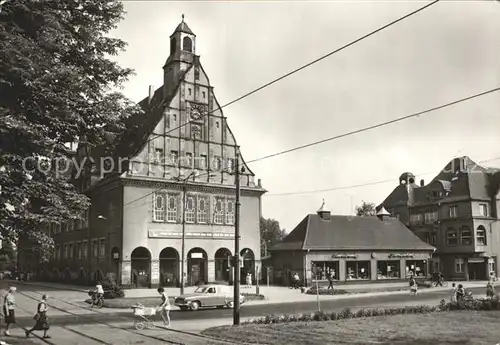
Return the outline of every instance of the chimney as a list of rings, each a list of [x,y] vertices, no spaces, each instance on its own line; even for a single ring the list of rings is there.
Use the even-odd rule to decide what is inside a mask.
[[[379,220],[384,221],[388,220],[391,216],[391,214],[384,208],[386,207],[382,207],[377,213],[376,215]]]
[[[425,185],[424,181],[422,178],[420,181],[420,187],[424,187]]]
[[[149,87],[149,96],[148,103],[151,103],[152,99],[154,95],[154,87],[155,86],[151,85]]]
[[[323,220],[328,221],[330,221],[331,217],[331,212],[328,210],[327,209],[325,205],[325,201],[323,200],[322,206],[320,208],[317,212],[318,216]]]
[[[257,183],[259,188],[263,187],[262,186],[261,179],[260,180],[259,178]]]

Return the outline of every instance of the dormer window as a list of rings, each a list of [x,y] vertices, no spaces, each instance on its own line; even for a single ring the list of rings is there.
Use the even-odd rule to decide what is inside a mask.
[[[442,195],[443,194],[439,191],[433,191],[432,194],[433,197],[441,197]]]

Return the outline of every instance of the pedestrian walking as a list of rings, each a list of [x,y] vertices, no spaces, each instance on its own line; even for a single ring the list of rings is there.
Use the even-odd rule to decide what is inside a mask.
[[[164,323],[165,327],[170,327],[171,323],[169,314],[171,309],[171,307],[169,299],[163,287],[159,287],[157,290],[158,292],[161,296],[161,303],[159,307],[157,308],[160,313],[161,316]]]
[[[335,289],[333,287],[333,284],[335,276],[335,272],[334,270],[330,270],[328,277],[329,285],[327,289],[328,291],[331,287],[331,289]]]
[[[246,278],[246,284],[247,288],[251,288],[252,286],[252,277],[250,273],[247,273]]]
[[[492,280],[488,281],[486,288],[486,296],[489,298],[493,298],[495,294],[495,291],[492,282],[490,281]]]
[[[452,303],[456,303],[457,301],[457,288],[455,283],[452,283],[452,289],[450,297],[450,300]]]
[[[416,282],[413,276],[412,275],[409,281],[410,289],[410,294],[417,295],[418,293],[418,287]]]
[[[3,310],[6,327],[4,334],[6,336],[10,336],[10,328],[12,324],[16,323],[15,312],[16,303],[14,295],[17,289],[16,287],[12,286],[10,286],[8,292],[4,298]]]
[[[29,330],[26,331],[26,337],[29,337],[32,332],[36,330],[39,331],[44,331],[43,339],[52,338],[48,335],[48,331],[50,327],[48,321],[47,313],[48,309],[47,301],[48,299],[48,295],[44,294],[41,300],[38,304],[36,313],[34,319],[36,322],[34,326]]]

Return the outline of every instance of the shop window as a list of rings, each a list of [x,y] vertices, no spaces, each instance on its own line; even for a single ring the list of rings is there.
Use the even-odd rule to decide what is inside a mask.
[[[369,280],[370,278],[370,261],[347,261],[346,264],[346,280]]]
[[[455,258],[455,272],[458,273],[464,273],[464,270],[465,262],[463,258]]]
[[[378,261],[377,264],[377,279],[399,279],[400,277],[400,261],[398,260],[393,260],[389,261]]]
[[[461,228],[460,233],[460,240],[462,245],[468,245],[472,244],[472,233],[471,229],[466,226],[465,226]]]
[[[486,232],[484,227],[483,226],[479,226],[477,229],[476,236],[476,241],[477,245],[485,245],[487,244],[486,237]]]
[[[456,230],[452,228],[449,228],[447,231],[447,245],[450,246],[458,245],[458,235]]]
[[[424,277],[427,275],[427,271],[426,267],[427,263],[425,260],[406,260],[406,278],[408,278],[412,276],[417,277]]]
[[[335,281],[339,279],[339,261],[312,261],[313,276],[312,274],[313,279],[324,280],[328,280],[331,275]]]

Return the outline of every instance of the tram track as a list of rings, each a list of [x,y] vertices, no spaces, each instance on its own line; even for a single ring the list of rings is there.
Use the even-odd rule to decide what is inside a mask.
[[[234,345],[234,343],[219,339],[199,334],[186,331],[177,330],[170,328],[155,325],[155,328],[163,329],[170,332],[191,337],[194,337],[204,341],[205,344],[218,345]],[[158,341],[163,343],[179,345],[192,345],[184,342],[172,341],[167,339],[137,331],[121,327],[97,320],[92,323],[104,325],[114,329],[119,329],[139,336]],[[52,298],[52,300],[64,303],[74,308],[89,311],[97,315],[101,315],[105,316],[108,314],[93,308],[87,308],[68,301]],[[57,306],[48,302],[47,305],[54,309],[70,315],[77,318],[86,314],[78,314]],[[101,344],[106,344],[113,345],[102,340],[77,331],[67,327],[63,327],[70,331],[74,332],[84,337],[92,340]],[[124,321],[129,321],[134,318],[130,316],[120,315],[113,315],[116,319]],[[39,299],[32,296],[25,292],[20,292],[19,289],[17,293],[33,300],[39,301]],[[36,291],[30,291],[40,296],[44,294]]]

